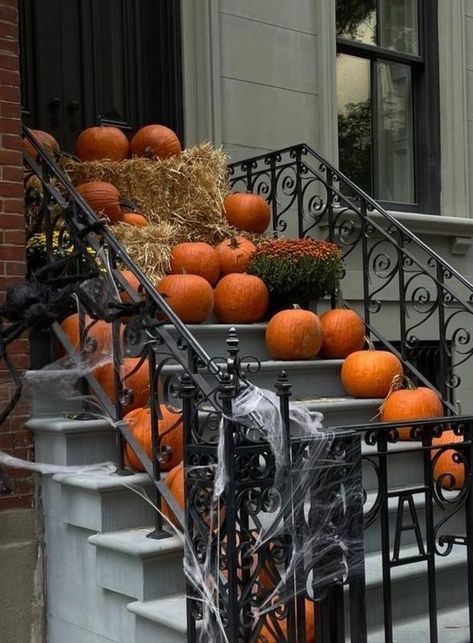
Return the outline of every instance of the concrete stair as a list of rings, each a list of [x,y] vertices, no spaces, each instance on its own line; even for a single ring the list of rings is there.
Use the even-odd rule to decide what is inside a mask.
[[[49,643],[110,643],[184,643],[186,639],[185,581],[182,568],[183,550],[181,539],[174,535],[162,540],[149,538],[154,522],[154,487],[145,474],[122,476],[114,474],[44,476],[42,484],[47,558],[47,603]],[[347,396],[342,388],[339,375],[342,361],[318,359],[304,362],[279,362],[268,359],[264,346],[264,324],[237,327],[242,354],[263,360],[259,374],[248,376],[255,384],[272,389],[281,369],[286,371],[293,386],[292,402],[323,414],[326,427],[368,424],[376,416],[381,400],[356,400]],[[58,417],[58,409],[42,404],[40,417],[36,417],[28,423],[36,437],[37,461],[63,465],[117,461],[117,445],[115,431],[105,419],[81,420]],[[398,641],[427,641],[425,563],[393,569],[393,611]],[[440,611],[441,643],[464,643],[466,591],[466,552],[458,546],[447,558],[438,557],[437,595]],[[379,526],[377,522],[365,530],[366,569],[369,642],[382,642],[382,585]],[[388,473],[390,489],[423,483],[422,458],[417,443],[389,444]],[[227,324],[190,327],[210,354],[224,356]],[[363,465],[363,477],[368,507],[374,503],[378,483],[374,468],[366,460]],[[401,556],[418,553],[413,532],[404,532]],[[393,534],[396,518],[397,498],[389,500],[389,522]],[[181,372],[180,366],[170,364],[163,369],[163,376],[173,378]],[[420,494],[416,499],[416,509],[422,527],[425,513]],[[460,512],[450,524],[452,530],[463,534]],[[375,448],[363,445],[364,454],[373,453]]]

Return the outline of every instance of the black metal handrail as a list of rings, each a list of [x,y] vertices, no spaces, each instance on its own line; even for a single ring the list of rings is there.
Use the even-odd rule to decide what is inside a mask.
[[[110,401],[92,374],[86,374],[87,382],[115,422],[120,439],[121,468],[126,444],[131,446],[156,486],[158,507],[163,496],[187,534],[187,562],[213,571],[206,588],[215,586],[215,609],[222,614],[228,641],[260,641],[265,628],[283,642],[305,641],[306,626],[316,610],[317,637],[325,643],[345,639],[343,584],[348,586],[350,643],[367,643],[363,552],[362,461],[373,468],[377,481],[375,497],[364,511],[365,527],[379,522],[381,534],[386,642],[392,642],[391,568],[413,561],[391,554],[389,541],[390,499],[400,496],[395,539],[396,548],[403,528],[401,509],[421,492],[426,504],[426,544],[419,544],[419,560],[428,566],[430,643],[438,643],[435,592],[435,555],[448,555],[455,545],[466,545],[469,570],[473,574],[473,517],[470,506],[473,453],[473,419],[469,417],[442,418],[410,423],[410,437],[418,442],[399,449],[401,423],[341,427],[312,437],[292,436],[289,401],[292,387],[283,373],[275,384],[283,430],[284,487],[275,494],[275,454],[255,418],[241,424],[233,418],[235,400],[248,383],[242,372],[238,338],[229,332],[226,363],[209,355],[176,316],[115,239],[112,232],[86,204],[61,171],[25,129],[25,136],[37,150],[39,163],[26,155],[26,166],[41,181],[41,188],[29,197],[29,207],[45,223],[47,259],[44,266],[32,273],[32,278],[78,299],[81,331],[80,352],[89,350],[84,340],[99,319],[112,325],[112,353],[115,375],[115,395]],[[370,247],[375,233],[392,243],[392,235],[370,217],[377,205],[315,154],[320,167],[314,168],[302,159],[313,152],[306,146],[298,146],[231,166],[232,184],[238,185],[237,167],[244,168],[244,187],[264,193],[272,205],[274,229],[281,231],[284,215],[296,204],[299,236],[312,233],[318,224],[327,229],[329,238],[346,246],[347,262],[358,246],[363,248],[363,266],[369,267]],[[182,402],[186,503],[183,513],[161,480],[161,443],[158,435],[159,403],[168,401],[158,385],[164,366],[170,361],[183,367],[175,393]],[[148,359],[153,447],[150,459],[122,419],[126,395],[119,374],[123,358],[119,329],[121,317],[130,317],[128,339],[141,347],[140,363]],[[389,487],[388,466],[390,459],[410,453],[421,457],[423,484],[405,485],[401,491]],[[464,466],[464,481],[456,498],[443,499],[452,478],[434,480],[433,469],[441,454],[453,449],[459,464]],[[188,583],[188,641],[196,642],[204,604],[193,583]],[[123,305],[112,291],[100,302],[101,295],[83,286],[89,280],[101,282],[100,274],[108,285],[121,284],[133,301]],[[209,517],[215,509],[214,486],[218,466],[224,464],[228,478],[221,499],[221,523],[211,525]],[[417,240],[396,227],[404,243],[395,245],[398,258],[394,274],[403,273],[405,257],[421,269],[416,257],[404,249],[408,238],[414,246]],[[280,585],[288,598],[279,609],[255,615],[255,609],[267,605],[274,584]],[[118,266],[129,268],[144,287],[144,301],[121,280]],[[368,298],[366,320],[373,336],[383,338],[383,332],[373,330],[371,306],[379,291],[370,287],[365,270],[364,292]],[[304,468],[318,442],[325,442],[323,455],[308,476]],[[215,610],[205,620],[218,642],[220,634]],[[462,510],[465,514],[465,533],[460,533],[450,520]],[[74,349],[57,323],[54,332],[72,355]],[[437,446],[435,440],[450,429],[457,440]],[[261,542],[265,517],[278,527]],[[175,334],[155,319],[158,311],[171,321]],[[324,187],[326,199],[308,192],[315,182]],[[470,624],[473,632],[473,583],[469,583]],[[299,547],[304,552],[293,569],[290,554]],[[298,485],[297,510],[293,510],[293,485]],[[155,536],[164,536],[162,521],[158,517]],[[320,568],[328,568],[330,581],[320,578]],[[315,526],[323,525],[317,540],[311,540]],[[449,350],[452,339],[444,334],[444,350]],[[284,171],[292,172],[292,177],[284,182]],[[390,230],[395,222],[386,212]],[[226,437],[221,452],[218,437]],[[443,282],[436,277],[435,284],[443,290]],[[424,375],[412,366],[422,382]],[[304,547],[306,537],[311,556]],[[310,595],[309,611],[304,605]],[[355,217],[355,226],[346,223]]]
[[[371,335],[379,340],[403,361],[405,368],[420,382],[440,393],[447,412],[455,414],[457,410],[452,400],[452,392],[462,383],[458,370],[473,356],[473,338],[470,330],[473,319],[473,285],[447,262],[344,175],[307,145],[301,144],[233,163],[229,166],[230,182],[233,189],[242,189],[262,194],[272,206],[274,234],[286,231],[293,225],[291,233],[299,237],[323,235],[343,248],[346,263],[356,263],[363,289],[358,298],[362,303],[365,321]],[[432,339],[432,335],[439,340],[440,381],[438,385],[427,379],[409,359],[413,347],[422,339]],[[385,310],[382,297],[396,303],[396,312],[391,312],[389,325],[395,329],[383,329],[383,323],[376,323],[375,317]],[[467,315],[470,325],[461,322],[460,314]],[[350,277],[351,265],[346,270],[345,278]],[[388,332],[395,332],[395,337],[388,338]],[[427,333],[427,337],[418,336],[423,332]]]

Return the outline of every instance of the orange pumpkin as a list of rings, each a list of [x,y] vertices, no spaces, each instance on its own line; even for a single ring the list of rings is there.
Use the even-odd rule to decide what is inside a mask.
[[[181,154],[182,149],[181,144],[177,135],[174,131],[164,125],[154,124],[150,124],[138,130],[131,140],[130,147],[132,155],[153,157],[164,159]]]
[[[269,292],[264,282],[258,277],[244,273],[236,273],[227,275],[220,280],[214,291],[214,313],[219,321],[225,323],[254,323],[262,320],[268,307],[269,301]]]
[[[125,413],[139,407],[143,407],[148,402],[149,396],[149,367],[147,359],[139,366],[140,358],[124,358],[121,373],[121,378],[125,391],[128,395],[129,401],[124,407]],[[93,371],[94,376],[110,399],[113,399],[115,394],[114,375],[114,367],[113,362],[109,361],[97,366]]]
[[[181,320],[185,323],[200,323],[206,320],[211,313],[214,303],[214,295],[211,287],[207,280],[197,275],[169,275],[160,280],[156,287],[158,292],[165,298],[166,302]]]
[[[103,353],[110,352],[112,348],[112,326],[105,321],[99,320],[92,325],[89,329],[87,335],[87,345],[96,353]],[[77,350],[80,344],[80,321],[79,314],[76,313],[65,318],[61,324],[62,329],[71,343]],[[85,328],[88,328],[92,321],[90,317],[86,315],[84,320],[85,324]],[[60,353],[64,355],[64,350],[60,349]]]
[[[119,128],[110,126],[99,126],[85,129],[80,134],[76,142],[76,155],[83,161],[105,160],[120,161],[126,159],[129,154],[129,143],[127,137]]]
[[[224,202],[224,213],[229,223],[238,229],[250,232],[263,233],[267,228],[270,222],[271,216],[271,210],[269,205],[263,197],[252,193],[233,193],[226,196]]]
[[[403,375],[403,369],[400,360],[393,354],[387,351],[375,350],[373,344],[369,341],[369,349],[351,353],[344,361],[341,371],[341,377],[342,383],[347,393],[359,398],[384,398],[390,390],[394,377]]]
[[[182,509],[184,509],[185,502],[184,495],[184,467],[182,462],[169,472],[166,477],[165,482],[175,499],[178,505]],[[163,498],[162,507],[162,511],[164,515],[171,523],[176,524],[175,516],[169,506]]]
[[[183,454],[183,437],[182,416],[169,410],[166,406],[160,404],[160,413],[162,417],[158,422],[158,429],[161,439],[160,448],[170,447],[171,451],[169,457],[166,461],[161,463],[161,470],[168,471],[174,467],[182,460]],[[152,458],[151,412],[149,408],[137,408],[128,413],[124,418],[134,436],[138,441],[149,458]],[[143,466],[128,443],[125,447],[125,461],[128,466],[136,471],[143,471]]]
[[[314,607],[314,603],[306,598],[305,605],[306,643],[315,643],[315,630]],[[263,640],[267,643],[277,643],[281,640],[279,633],[275,629],[272,621],[268,615],[265,620],[266,624],[262,628],[258,640]],[[284,637],[287,635],[287,619],[282,619],[284,620],[277,621]]]
[[[332,309],[321,314],[320,321],[323,331],[323,343],[320,351],[320,355],[326,358],[345,358],[353,352],[362,350],[364,345],[365,328],[364,323],[360,316],[355,311],[348,309]]]
[[[218,279],[220,271],[220,264],[218,254],[214,248],[208,244],[203,242],[186,242],[177,244],[173,249],[170,262],[172,274],[192,274],[201,276],[209,282],[211,286],[215,285]]]
[[[323,338],[322,326],[317,315],[310,311],[301,309],[296,305],[295,308],[281,311],[272,317],[266,328],[265,339],[268,350],[273,359],[286,360],[299,360],[310,359],[316,356],[322,346]]]
[[[111,223],[122,220],[123,216],[120,201],[120,193],[112,184],[101,181],[91,181],[79,185],[75,188],[93,210],[100,214],[105,215]]]
[[[391,391],[381,407],[381,420],[387,422],[395,422],[407,420],[418,420],[432,418],[437,418],[443,416],[443,407],[440,399],[437,393],[426,387],[420,387],[416,388],[407,378],[404,378],[408,384],[408,388],[395,390]],[[410,435],[411,427],[406,426],[398,429],[400,440],[410,440]]]
[[[131,289],[139,293],[141,292],[141,285],[139,281],[131,271],[127,270],[122,270],[124,271],[120,271],[121,274],[127,282]],[[121,302],[126,303],[130,303],[132,300],[129,294],[123,289],[120,293]]]
[[[434,465],[433,474],[433,478],[435,481],[439,480],[442,487],[449,490],[460,490],[464,487],[465,481],[465,465],[460,461],[456,463],[454,459],[455,451],[453,448],[446,450],[440,454]],[[459,443],[463,441],[463,437],[455,435],[453,431],[445,429],[441,436],[432,440],[433,446],[441,447],[447,444],[454,443]],[[432,457],[434,458],[438,451],[432,449]]]
[[[217,245],[215,249],[219,256],[221,276],[233,273],[241,273],[245,272],[251,257],[256,248],[255,244],[248,239],[240,236],[234,236],[224,241]]]
[[[149,225],[149,222],[142,214],[134,212],[124,212],[123,215],[123,222],[137,227],[145,227]]]
[[[34,129],[30,129],[29,132],[45,150],[54,156],[60,153],[60,146],[56,139],[46,131]],[[27,139],[23,139],[22,144],[23,150],[29,154],[34,160],[37,155],[36,149],[33,146]]]

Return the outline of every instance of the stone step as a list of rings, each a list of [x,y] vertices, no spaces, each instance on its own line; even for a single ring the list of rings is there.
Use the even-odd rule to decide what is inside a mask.
[[[313,359],[315,360],[283,361],[268,360],[260,363],[251,360],[242,364],[242,369],[252,383],[263,388],[274,390],[274,385],[281,372],[285,371],[288,375],[293,398],[298,399],[341,396],[346,397],[340,378],[340,371],[343,360],[331,360]],[[166,380],[176,380],[183,372],[183,368],[176,364],[168,364],[163,367],[161,373],[162,386],[166,386]],[[200,373],[214,385],[215,378],[202,369]]]
[[[104,533],[91,536],[87,542],[96,547],[97,571],[97,582],[102,588],[143,601],[179,593],[185,591],[185,583],[183,569],[183,542],[177,535],[162,539],[155,539],[148,537],[153,529],[143,528],[130,530]]]
[[[299,400],[290,398],[290,402],[297,406],[302,405],[310,411],[316,411],[322,413],[324,417],[323,424],[324,427],[332,427],[349,426],[355,424],[369,424],[376,416],[382,400],[378,399],[360,399],[338,396],[340,397],[323,397],[312,399]]]
[[[134,633],[134,641],[141,643],[187,643],[186,600],[185,594],[178,594],[168,597],[145,602],[138,601],[128,604],[127,609],[135,616]]]
[[[150,500],[154,502],[154,485],[146,473],[139,473],[123,476],[115,474],[106,475],[89,473],[85,475],[54,475],[53,482],[60,490],[60,506],[61,520],[65,523],[100,533],[154,524],[156,510],[141,496],[144,492]]]
[[[110,461],[118,462],[118,449],[117,434],[109,420],[102,418],[86,420],[68,419],[64,417],[52,416],[34,418],[28,421],[27,426],[35,434],[35,458],[37,462],[69,466],[76,465],[84,465]],[[61,409],[55,408],[56,415]]]
[[[127,605],[127,609],[135,615],[135,640],[141,643],[154,643],[159,640],[168,643],[186,643],[186,599],[184,593],[148,601],[136,601]],[[451,610],[461,613],[461,631],[458,638],[438,639],[442,643],[446,642],[466,643],[470,638],[463,638],[467,621],[463,606],[466,602],[467,577],[466,572],[466,551],[454,551],[446,558],[437,557],[437,592],[440,627],[444,622],[444,629],[456,622]],[[393,617],[396,631],[408,631],[413,622],[420,621],[422,616],[428,613],[427,606],[426,564],[422,563],[393,569],[392,593]],[[381,558],[379,552],[366,556],[366,578],[367,582],[366,599],[369,636],[369,643],[381,643],[380,630],[383,623],[383,595]],[[407,641],[428,641],[427,629],[423,628],[425,638],[395,638],[399,643]],[[416,548],[407,547],[401,552],[406,557],[416,553]],[[350,623],[347,614],[346,623]]]
[[[229,330],[235,327],[240,344],[240,355],[243,357],[252,356],[260,360],[272,359],[266,349],[265,342],[265,323],[249,324],[239,324],[233,325],[227,324],[209,323],[207,324],[190,324],[186,326],[196,339],[211,357],[227,357],[225,340],[228,336]],[[131,355],[137,355],[143,346],[140,345],[136,346],[128,346],[128,353]],[[164,325],[167,331],[176,338],[178,337],[176,329],[171,325]]]
[[[437,619],[438,627],[438,637],[439,643],[471,643],[473,636],[470,636],[469,625],[469,612],[467,606],[463,606],[455,609],[439,610]],[[429,643],[429,624],[428,613],[422,617],[411,620],[398,625],[394,629],[394,641],[401,643],[405,642],[420,643]],[[385,643],[384,629],[370,633],[369,643]]]

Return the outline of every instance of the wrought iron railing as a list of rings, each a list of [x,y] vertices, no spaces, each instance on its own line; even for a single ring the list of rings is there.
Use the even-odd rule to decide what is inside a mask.
[[[446,413],[456,413],[454,399],[464,380],[473,355],[473,285],[442,258],[345,176],[308,146],[301,144],[231,164],[229,168],[232,190],[257,192],[267,199],[272,209],[272,225],[274,233],[300,237],[325,238],[342,246],[345,262],[345,274],[341,285],[346,297],[354,304],[358,303],[372,337],[379,340],[402,359],[405,367],[417,381],[432,388],[436,388],[409,358],[422,341],[438,341],[438,390],[444,402]]]
[[[45,261],[30,271],[30,281],[43,287],[58,311],[68,310],[72,299],[79,310],[81,336],[78,352],[87,362],[97,350],[92,339],[94,327],[100,320],[111,324],[115,391],[110,400],[91,372],[83,372],[87,385],[114,422],[119,440],[119,469],[124,470],[124,448],[129,444],[156,485],[158,508],[163,496],[185,532],[188,579],[188,641],[197,642],[201,627],[212,633],[209,640],[302,642],[314,640],[314,609],[318,642],[344,641],[347,635],[353,643],[366,643],[362,468],[365,485],[372,475],[372,491],[365,500],[365,530],[380,526],[383,572],[385,641],[393,641],[391,569],[418,560],[427,564],[429,588],[430,642],[436,643],[435,555],[445,556],[464,544],[467,558],[470,623],[473,603],[471,517],[472,418],[451,418],[411,424],[415,442],[399,446],[399,425],[367,425],[302,435],[294,430],[289,382],[283,374],[275,384],[282,427],[281,453],[277,454],[257,416],[235,417],[235,407],[251,385],[244,373],[236,333],[229,332],[225,358],[210,357],[113,237],[113,233],[86,204],[54,162],[25,130],[24,134],[37,150],[37,159],[25,156],[27,215],[45,235]],[[299,146],[231,166],[231,184],[263,193],[272,205],[274,230],[287,232],[292,211],[296,212],[297,235],[324,235],[344,246],[348,280],[352,259],[363,269],[360,296],[371,333],[405,358],[420,340],[413,331],[437,319],[432,336],[441,328],[441,364],[446,364],[441,389],[447,410],[454,411],[446,393],[453,385],[459,347],[465,347],[465,361],[469,355],[467,330],[448,331],[457,318],[446,314],[451,302],[470,314],[469,298],[462,304],[461,294],[451,294],[450,282],[471,288],[465,280],[307,147]],[[153,449],[149,458],[123,420],[124,408],[133,395],[120,376],[126,345],[141,355],[138,366],[148,361]],[[186,505],[183,513],[161,480],[161,469],[171,456],[159,439],[160,405],[176,406],[181,405],[175,419],[183,417]],[[400,298],[398,351],[373,324],[387,303],[380,298],[396,284],[395,297]],[[402,534],[407,530],[400,508],[413,507],[413,497],[424,497],[424,524],[412,513],[412,532],[419,554],[404,560],[401,555]],[[390,461],[417,456],[420,480],[394,487],[390,474]],[[463,476],[461,485],[451,474],[437,476],[434,471],[442,455],[453,449]],[[57,322],[53,326],[54,333],[71,356],[77,352]],[[134,292],[119,270],[128,269],[139,279],[143,293]],[[411,294],[423,278],[437,296]],[[434,444],[443,430],[453,430],[450,443]],[[158,513],[155,537],[169,535]],[[427,378],[406,358],[405,365],[424,383]],[[390,553],[391,516],[395,515],[394,552]],[[428,255],[427,268],[412,250]],[[224,485],[221,495],[215,496],[215,483]],[[397,497],[399,505],[394,515],[390,504]],[[130,301],[123,304],[119,291],[125,291]],[[127,320],[124,344],[120,322]],[[165,375],[170,364],[178,377]],[[227,477],[219,480],[222,465]],[[423,323],[412,323],[414,313]],[[462,514],[463,525],[453,522]]]

